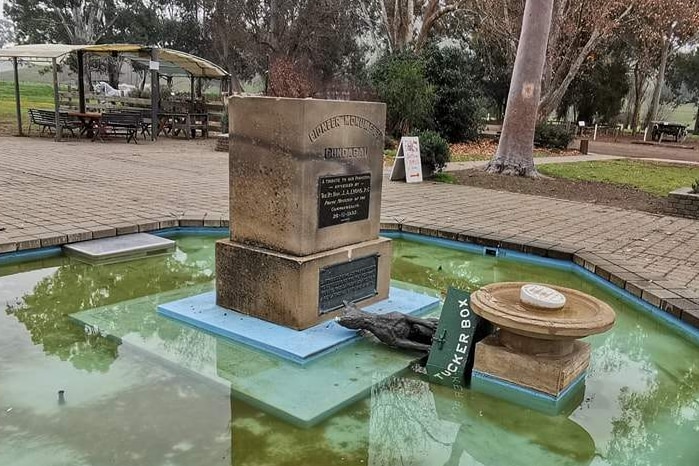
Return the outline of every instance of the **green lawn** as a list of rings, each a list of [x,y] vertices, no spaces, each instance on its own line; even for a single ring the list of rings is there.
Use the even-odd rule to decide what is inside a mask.
[[[54,109],[54,104],[53,89],[51,85],[25,82],[20,84],[20,97],[22,109],[22,118],[25,131],[28,127],[28,117],[27,110],[30,108],[35,108]],[[0,133],[5,133],[7,134],[16,132],[16,108],[14,90],[14,83],[0,80]]]
[[[695,167],[663,164],[648,162],[625,160],[616,160],[612,161],[602,161],[582,162],[539,165],[538,170],[543,174],[553,177],[627,185],[660,196],[667,196],[669,192],[681,187],[692,186],[693,182],[699,178],[699,168]]]

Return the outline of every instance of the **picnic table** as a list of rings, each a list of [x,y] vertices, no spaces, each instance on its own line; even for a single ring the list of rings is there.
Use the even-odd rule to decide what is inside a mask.
[[[661,141],[664,135],[673,136],[676,142],[679,142],[683,140],[687,137],[687,126],[683,124],[657,121],[652,122],[652,128],[651,137],[653,141]]]
[[[187,139],[196,138],[196,131],[200,129],[202,137],[208,137],[208,113],[159,113],[158,118],[158,135],[163,134],[171,136],[178,136],[182,131]]]
[[[88,138],[93,138],[93,131],[99,127],[102,114],[94,112],[67,112],[68,116],[76,118],[81,122],[80,137],[86,134]]]

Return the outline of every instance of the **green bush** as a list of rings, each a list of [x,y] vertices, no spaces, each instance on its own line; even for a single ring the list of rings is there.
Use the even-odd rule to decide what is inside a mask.
[[[548,124],[542,124],[536,126],[534,142],[535,146],[543,148],[566,150],[573,139],[574,135],[563,126],[552,125]]]
[[[371,80],[379,99],[387,105],[388,132],[396,136],[406,135],[415,127],[430,127],[435,97],[434,87],[429,83],[425,75],[425,65],[422,59],[411,52],[406,51],[383,55],[371,69]]]
[[[477,139],[481,128],[483,100],[478,82],[473,74],[474,60],[469,51],[460,47],[439,47],[433,45],[426,48],[423,53],[426,66],[426,76],[429,82],[435,87],[436,97],[434,107],[434,129],[450,142],[463,142]]]
[[[437,132],[430,130],[415,132],[414,136],[419,137],[420,151],[421,159],[423,167],[429,172],[428,174],[439,172],[445,167],[450,158],[449,146],[446,140]]]

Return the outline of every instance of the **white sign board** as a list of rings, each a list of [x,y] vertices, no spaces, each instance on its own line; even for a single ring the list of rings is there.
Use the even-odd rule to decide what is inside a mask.
[[[419,141],[419,137],[402,137],[398,149],[390,177],[390,181],[397,181],[404,180],[408,183],[418,183],[423,181]]]
[[[158,71],[159,69],[159,62],[157,61],[149,61],[149,69],[152,71]]]

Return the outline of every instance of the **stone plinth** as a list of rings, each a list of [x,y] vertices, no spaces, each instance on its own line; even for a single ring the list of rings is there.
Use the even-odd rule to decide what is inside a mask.
[[[383,129],[385,124],[385,105],[377,103],[258,97],[232,97],[229,102],[230,116],[230,212],[232,241],[299,256],[307,255],[377,238],[379,233],[382,178]]]
[[[216,301],[218,305],[299,330],[308,328],[322,321],[335,317],[342,306],[343,298],[363,306],[388,298],[390,277],[391,243],[389,239],[380,238],[306,256],[297,256],[275,252],[226,240],[219,240],[216,245]]]
[[[557,397],[586,370],[589,364],[590,352],[590,344],[580,341],[574,341],[570,352],[562,356],[542,355],[522,353],[513,351],[502,344],[497,335],[492,335],[476,344],[474,370],[499,378],[508,382]]]
[[[220,306],[298,330],[305,329],[335,316],[345,301],[366,305],[388,297],[391,256],[390,240],[379,239],[383,156],[383,129],[385,122],[385,105],[376,103],[257,97],[234,97],[229,100],[230,126],[229,140],[230,208],[231,230],[230,240],[218,242],[216,250],[217,286],[216,302]]]

